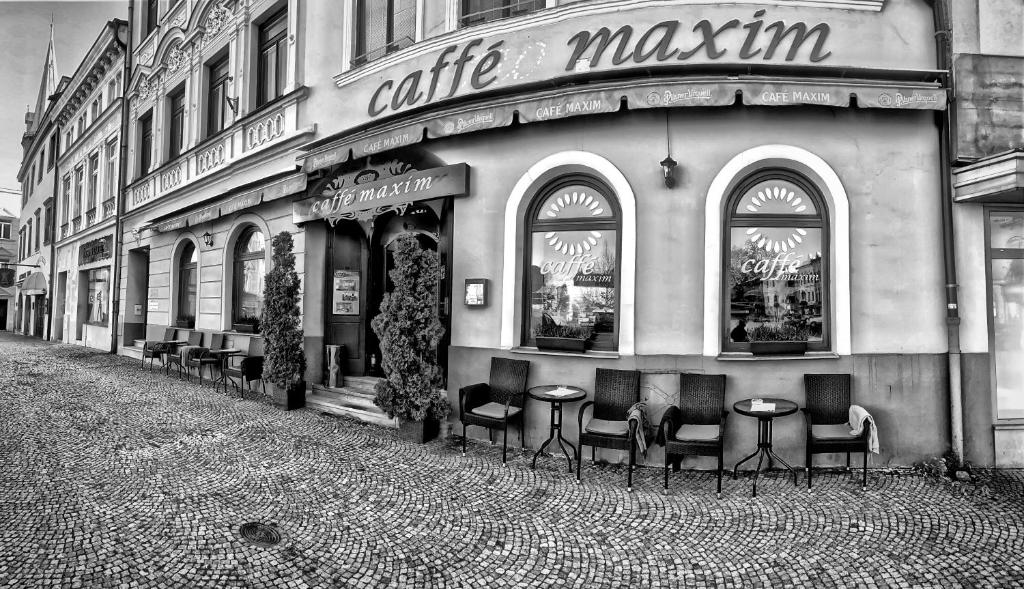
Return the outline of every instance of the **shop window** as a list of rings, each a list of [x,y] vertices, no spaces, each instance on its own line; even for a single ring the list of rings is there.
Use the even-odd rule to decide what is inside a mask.
[[[89,324],[106,326],[108,322],[108,300],[110,289],[109,268],[100,268],[87,271],[87,283],[86,320]]]
[[[221,131],[226,127],[227,119],[227,87],[229,76],[229,60],[227,54],[218,60],[210,64],[208,68],[209,82],[209,88],[207,104],[207,135],[211,136]]]
[[[989,211],[989,254],[992,306],[991,313],[995,374],[996,402],[996,419],[1024,419],[1024,365],[1020,362],[1024,332],[1024,211]]]
[[[464,27],[516,16],[543,9],[545,5],[545,0],[461,0],[460,26]]]
[[[356,31],[355,58],[351,61],[354,68],[409,46],[414,43],[416,26],[416,0],[356,0]]]
[[[617,202],[607,187],[589,177],[571,177],[558,180],[541,191],[532,204],[527,215],[524,250],[524,295],[522,345],[536,345],[536,335],[569,335],[587,338],[594,350],[617,350],[619,317],[619,263],[621,220]]]
[[[233,266],[233,306],[232,321],[234,330],[251,329],[258,331],[258,323],[263,307],[263,292],[265,272],[265,239],[263,234],[253,226],[242,233],[235,248]]]
[[[139,172],[136,177],[145,176],[150,170],[152,166],[153,138],[152,115],[152,111],[150,110],[138,119],[139,131]]]
[[[179,260],[176,326],[194,329],[197,304],[198,253],[193,243],[188,242],[183,249]]]
[[[750,342],[806,342],[808,350],[829,350],[829,330],[827,228],[821,196],[809,181],[788,171],[768,170],[753,175],[740,183],[727,204],[725,240],[725,306],[727,312],[723,314],[723,351],[750,351]]]
[[[283,95],[286,81],[287,65],[287,12],[282,10],[270,18],[259,27],[257,106],[261,106]]]
[[[185,110],[184,88],[183,86],[168,97],[170,106],[169,131],[168,159],[172,160],[178,157],[183,151]]]

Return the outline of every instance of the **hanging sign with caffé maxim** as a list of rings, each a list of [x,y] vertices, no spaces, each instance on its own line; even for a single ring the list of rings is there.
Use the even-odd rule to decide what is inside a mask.
[[[485,92],[507,91],[512,94],[517,88],[564,79],[573,81],[634,70],[645,76],[657,76],[659,69],[674,76],[694,65],[705,75],[721,65],[724,72],[735,72],[737,67],[786,66],[788,76],[794,68],[813,67],[816,76],[848,76],[850,69],[933,71],[936,62],[932,13],[927,3],[890,0],[866,0],[842,3],[842,10],[824,0],[812,0],[796,6],[759,7],[755,5],[693,0],[658,3],[620,0],[600,3],[577,3],[521,17],[513,31],[497,22],[465,29],[455,36],[446,36],[417,43],[416,50],[403,51],[338,76],[339,99],[359,107],[339,110],[339,122],[344,129],[398,113]]]
[[[365,211],[384,210],[418,201],[450,196],[466,196],[469,192],[469,166],[463,163],[407,173],[382,179],[326,190],[322,194],[301,200],[293,203],[293,220],[296,224],[319,219],[335,220],[356,217],[357,213]]]

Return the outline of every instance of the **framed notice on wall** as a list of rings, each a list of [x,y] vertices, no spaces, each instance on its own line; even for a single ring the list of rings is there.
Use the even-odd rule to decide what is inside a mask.
[[[333,314],[338,315],[358,315],[360,311],[359,299],[360,287],[360,276],[358,272],[347,270],[337,270],[334,272],[333,285],[333,298],[332,302]]]

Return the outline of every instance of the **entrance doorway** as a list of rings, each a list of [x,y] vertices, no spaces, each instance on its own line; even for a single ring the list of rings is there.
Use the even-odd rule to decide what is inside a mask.
[[[397,238],[405,233],[413,234],[424,249],[440,253],[440,269],[438,296],[439,316],[446,333],[439,346],[438,361],[444,371],[447,367],[447,350],[450,340],[449,300],[450,289],[447,278],[450,274],[448,248],[441,219],[446,217],[446,198],[410,205],[402,215],[396,212],[385,213],[362,225],[353,221],[339,221],[329,234],[325,302],[325,343],[329,345],[345,345],[343,360],[345,374],[355,376],[379,376],[381,360],[379,341],[372,329],[371,322],[378,312],[385,293],[394,288],[388,275],[394,267],[393,254]]]
[[[146,327],[148,316],[148,308],[149,268],[150,254],[148,248],[140,248],[129,251],[126,273],[125,312],[123,325],[122,346],[132,346],[136,340],[144,340],[146,336]]]
[[[33,302],[33,316],[34,314],[32,335],[35,337],[42,338],[44,337],[44,326],[46,315],[46,295],[37,295],[32,298]]]
[[[0,300],[0,331],[7,330],[8,312],[8,299],[3,299],[5,300]]]
[[[66,302],[67,280],[68,272],[60,272],[57,277],[56,299],[54,302],[54,316],[60,318],[54,321],[54,339],[57,341],[64,341],[65,320],[66,314],[65,308]]]

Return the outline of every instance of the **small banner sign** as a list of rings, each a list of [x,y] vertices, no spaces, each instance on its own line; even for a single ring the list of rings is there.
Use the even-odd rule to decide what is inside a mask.
[[[15,280],[15,268],[0,268],[0,288],[9,288],[14,286]]]
[[[98,239],[86,242],[79,248],[80,264],[86,264],[110,258],[112,254],[112,236],[109,235]]]
[[[577,273],[573,278],[573,286],[580,287],[614,287],[614,275],[610,274],[589,274]]]
[[[163,233],[174,230],[183,229],[186,227],[186,217],[180,217],[178,218],[162,222],[157,225],[158,232]]]
[[[375,181],[348,186],[337,190],[326,191],[320,195],[293,202],[293,221],[297,224],[319,219],[338,219],[355,212],[448,196],[466,196],[469,192],[469,166],[463,163],[412,172]]]
[[[219,215],[219,207],[213,206],[214,207],[209,207],[188,215],[187,220],[189,227],[194,227],[200,224],[216,219]]]

